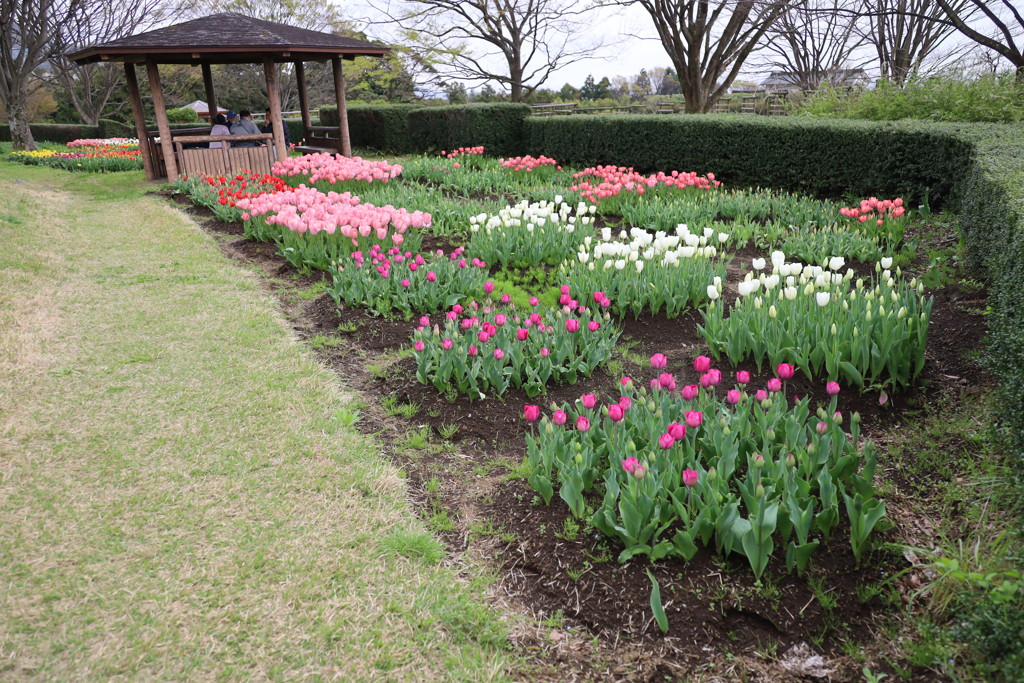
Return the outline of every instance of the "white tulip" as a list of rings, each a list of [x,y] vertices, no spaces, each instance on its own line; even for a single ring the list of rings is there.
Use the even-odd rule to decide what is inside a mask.
[[[776,319],[777,317],[777,311],[776,307],[773,305],[769,307],[769,311],[768,311],[770,319]]]
[[[785,289],[785,296],[787,300],[791,301],[795,300],[798,292],[795,287],[790,286]]]
[[[884,257],[880,260],[881,268],[886,270],[890,269],[892,265],[893,259],[892,257]]]
[[[636,270],[638,274],[642,273],[645,261],[637,261],[635,265],[636,266]]]
[[[625,260],[615,260],[615,268],[620,271],[624,269],[626,262]]]
[[[760,270],[764,268],[766,264],[765,259],[761,258],[759,259],[753,259],[751,263],[752,267],[756,270]]]
[[[719,232],[718,237],[720,243],[724,243],[728,240],[729,236],[727,233],[720,233]]]
[[[830,292],[818,292],[816,295],[816,301],[819,307],[824,307],[829,303],[830,297]]]
[[[840,270],[845,264],[845,260],[842,256],[837,256],[831,258],[829,262],[829,268],[834,271]]]
[[[719,297],[719,293],[717,287],[714,285],[707,285],[707,293],[708,297],[712,300],[717,300]]]
[[[562,203],[564,198],[560,195],[555,195],[554,199],[554,203],[557,205]]]
[[[705,228],[703,232],[705,238],[711,238],[714,234],[714,230],[711,228]]]
[[[773,251],[771,254],[771,259],[773,266],[777,269],[781,269],[785,262],[785,253],[781,251]]]

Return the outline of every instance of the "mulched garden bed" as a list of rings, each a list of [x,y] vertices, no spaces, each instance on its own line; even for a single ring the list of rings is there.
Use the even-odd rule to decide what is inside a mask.
[[[449,510],[454,527],[438,530],[453,552],[485,557],[501,572],[499,601],[549,621],[541,628],[512,636],[526,654],[535,653],[539,669],[530,673],[531,679],[660,680],[710,669],[719,677],[767,680],[780,677],[778,662],[790,648],[805,644],[830,658],[831,680],[860,680],[859,667],[843,645],[875,642],[878,617],[890,611],[889,602],[906,600],[910,590],[906,577],[882,585],[883,580],[911,567],[899,553],[878,550],[858,569],[849,544],[847,520],[813,556],[813,575],[819,583],[817,596],[806,579],[785,572],[784,549],[777,545],[761,585],[757,586],[744,558],[720,559],[702,548],[690,563],[674,560],[617,564],[618,550],[581,524],[577,529],[557,495],[550,506],[539,505],[525,480],[506,477],[523,458],[528,427],[522,418],[524,403],[570,402],[589,392],[607,400],[618,398],[618,379],[602,370],[574,385],[550,386],[547,394],[530,399],[521,391],[471,402],[464,396],[445,396],[415,380],[415,359],[399,356],[417,323],[338,305],[325,293],[308,302],[293,293],[329,281],[326,273],[301,273],[276,255],[276,246],[242,239],[242,225],[221,223],[180,195],[160,193],[195,217],[203,229],[218,236],[223,250],[261,272],[301,336],[331,339],[316,352],[351,387],[370,399],[358,426],[382,439],[389,455],[407,471],[411,499],[428,518],[432,511]],[[952,284],[935,292],[925,369],[917,387],[879,406],[878,395],[845,388],[838,399],[844,415],[859,411],[864,436],[880,435],[929,402],[990,381],[967,356],[978,348],[985,330],[986,290],[968,291]],[[664,352],[679,386],[698,382],[691,360],[706,349],[696,327],[702,317],[690,310],[674,320],[650,315],[623,319],[623,341],[635,358]],[[442,430],[458,426],[447,447],[411,452],[402,445],[410,431],[427,428],[438,443]],[[651,622],[649,567],[658,580],[671,627],[667,638]],[[773,369],[746,362],[735,368],[717,362],[725,377],[720,392],[732,386],[735,369],[750,371],[752,389],[764,387]],[[788,382],[789,397],[811,394],[815,403],[828,403],[823,385],[799,375]],[[419,407],[408,421],[383,414],[379,404],[387,398]],[[875,548],[900,539],[899,515],[890,515],[891,525],[877,533]],[[624,373],[647,381],[651,369],[619,356]],[[757,254],[749,244],[738,253],[732,267],[743,270]],[[427,236],[423,246],[448,250],[456,244]],[[935,678],[927,669],[914,669],[914,681]],[[887,476],[884,451],[878,464],[882,479]],[[427,489],[431,478],[441,482],[436,492]]]

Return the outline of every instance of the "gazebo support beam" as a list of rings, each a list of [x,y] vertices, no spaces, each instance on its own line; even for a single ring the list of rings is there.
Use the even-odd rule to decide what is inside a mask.
[[[124,65],[127,87],[135,124],[137,137],[139,141],[139,149],[143,164],[146,180],[156,180],[153,160],[151,160],[143,108],[139,86],[134,64],[126,62]]]
[[[348,124],[346,99],[344,79],[340,57],[336,56],[332,58],[332,65],[338,110],[339,124],[339,150],[341,154],[347,157],[352,157],[351,143]]]
[[[304,139],[309,137],[310,133],[311,121],[304,65],[304,61],[297,61],[294,63],[295,69],[296,81],[298,93],[300,113],[302,122]],[[299,144],[305,144],[303,139]]]
[[[178,175],[171,136],[157,63],[152,60],[146,60],[146,66],[151,89],[157,125],[161,140],[161,145],[167,177],[169,181],[176,180]]]
[[[204,62],[201,64],[208,109],[208,118],[211,125],[213,125],[216,116],[218,112],[215,90],[210,63]]]
[[[270,58],[263,58],[263,65],[267,86],[267,91],[272,122],[274,122],[273,129],[276,157],[279,162],[287,160],[289,152],[285,143],[284,130],[285,123],[283,119],[276,67],[274,61]]]

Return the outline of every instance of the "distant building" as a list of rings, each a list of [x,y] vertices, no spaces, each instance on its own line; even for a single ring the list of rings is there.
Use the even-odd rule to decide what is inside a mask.
[[[761,88],[767,91],[777,91],[815,90],[823,83],[829,83],[834,86],[849,88],[866,86],[871,82],[865,69],[857,69],[833,69],[816,72],[782,71],[771,72],[767,79],[761,83]]]

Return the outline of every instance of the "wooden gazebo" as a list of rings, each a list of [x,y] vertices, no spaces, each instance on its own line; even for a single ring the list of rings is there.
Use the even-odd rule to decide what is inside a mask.
[[[166,178],[176,178],[179,172],[158,69],[158,64],[189,64],[202,67],[208,107],[216,112],[216,98],[211,69],[212,64],[242,64],[263,63],[272,118],[279,122],[274,135],[246,136],[190,136],[181,140],[189,142],[245,141],[258,138],[268,143],[273,136],[273,146],[265,149],[276,150],[277,160],[284,160],[288,153],[284,143],[283,119],[275,64],[289,62],[295,65],[302,121],[307,139],[314,132],[332,132],[337,134],[338,152],[351,156],[344,83],[341,59],[353,60],[358,56],[383,56],[391,52],[387,47],[349,38],[256,19],[233,13],[221,13],[86,48],[68,56],[77,63],[123,62],[147,179],[161,178],[166,168]],[[304,67],[306,61],[332,62],[340,126],[335,128],[311,125]],[[135,66],[144,63],[150,84],[158,131],[147,132]],[[160,139],[159,149],[154,145],[152,151],[146,141],[157,134]],[[175,131],[179,133],[193,133],[197,131]]]

